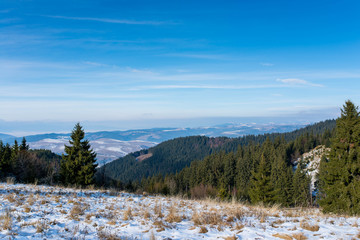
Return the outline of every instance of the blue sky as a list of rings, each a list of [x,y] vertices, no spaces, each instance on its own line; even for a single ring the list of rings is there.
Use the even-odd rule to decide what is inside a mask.
[[[106,126],[106,122],[117,123],[110,126],[119,129],[149,127],[161,124],[170,126],[178,124],[186,125],[186,119],[201,119],[190,123],[201,125],[206,123],[205,119],[220,119],[225,122],[229,119],[248,117],[285,117],[293,119],[306,119],[311,122],[336,117],[344,101],[350,99],[360,105],[360,30],[359,1],[255,1],[117,1],[65,0],[61,1],[1,0],[0,5],[0,120],[7,122],[53,123],[58,122],[73,123],[79,121],[89,123],[94,130]],[[1,132],[16,131],[2,128]],[[96,127],[96,122],[104,123]]]

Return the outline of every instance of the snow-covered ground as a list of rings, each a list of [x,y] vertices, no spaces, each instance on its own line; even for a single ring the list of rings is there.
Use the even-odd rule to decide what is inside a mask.
[[[80,190],[56,187],[0,183],[0,202],[1,206],[0,219],[0,238],[7,239],[169,239],[312,239],[354,239],[359,238],[360,220],[355,217],[323,215],[318,209],[286,209],[245,206],[237,203],[218,203],[214,201],[201,201],[185,200],[178,198],[169,198],[154,196],[145,196],[112,191]]]

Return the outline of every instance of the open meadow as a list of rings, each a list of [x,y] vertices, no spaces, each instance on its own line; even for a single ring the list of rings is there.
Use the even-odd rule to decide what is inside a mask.
[[[258,206],[247,206],[237,203],[221,203],[210,200],[197,201],[178,198],[155,196],[146,196],[106,190],[85,190],[36,185],[14,184],[0,183],[0,202],[1,206],[0,221],[0,238],[7,239],[169,239],[287,239],[359,239],[360,221],[357,217],[326,215],[322,214],[318,209],[283,209],[276,206],[269,208]]]

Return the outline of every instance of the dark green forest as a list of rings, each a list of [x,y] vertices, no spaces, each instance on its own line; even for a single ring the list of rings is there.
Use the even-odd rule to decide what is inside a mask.
[[[36,182],[46,184],[53,184],[58,182],[59,175],[59,171],[61,156],[54,153],[49,150],[40,149],[36,150],[30,150],[25,138],[23,138],[22,142],[19,146],[16,140],[13,146],[6,144],[4,145],[2,141],[0,141],[0,178],[4,179],[8,177],[16,179],[17,182],[28,183],[34,183]]]
[[[292,141],[286,141],[284,135],[277,135],[274,139],[269,136],[259,136],[258,141],[250,141],[243,145],[238,145],[237,150],[233,151],[220,150],[208,156],[201,160],[192,161],[190,165],[186,167],[177,173],[164,175],[160,175],[144,178],[137,186],[151,193],[174,194],[179,194],[194,198],[205,198],[207,197],[218,198],[222,200],[229,200],[232,198],[253,203],[275,204],[280,204],[283,206],[310,206],[313,201],[310,190],[310,179],[306,173],[302,168],[302,164],[298,164],[296,170],[294,170],[294,160],[298,158],[301,154],[310,150],[319,145],[329,145],[329,139],[332,135],[331,127],[333,123],[329,120],[326,125],[324,122],[311,126],[318,130],[314,135],[311,127],[306,128],[311,132],[304,132]],[[291,134],[287,134],[288,139],[292,138]],[[323,126],[323,130],[319,130],[319,126]]]
[[[123,183],[127,184],[133,181],[138,181],[143,178],[179,172],[184,168],[189,166],[192,161],[203,159],[211,154],[223,152],[226,153],[236,153],[239,148],[251,145],[261,145],[266,141],[274,142],[280,140],[288,145],[286,147],[288,161],[298,157],[303,153],[321,144],[329,146],[330,142],[329,140],[335,125],[335,120],[326,120],[289,133],[277,133],[258,135],[249,135],[237,138],[229,138],[223,137],[213,138],[201,136],[182,137],[166,141],[154,147],[129,154],[126,156],[102,166],[97,172],[96,177],[97,182],[102,183],[123,186]],[[141,159],[142,155],[146,159]]]

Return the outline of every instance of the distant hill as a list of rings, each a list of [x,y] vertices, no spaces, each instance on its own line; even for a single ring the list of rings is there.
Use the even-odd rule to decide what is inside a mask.
[[[269,137],[271,141],[278,137],[283,137],[287,142],[292,141],[304,134],[322,134],[326,132],[331,132],[335,125],[335,120],[329,120],[317,123],[291,132],[283,133],[270,133],[259,135],[249,135],[237,138],[196,136],[178,138],[166,141],[154,147],[148,149],[135,152],[127,155],[109,163],[99,169],[97,176],[112,180],[126,182],[133,180],[139,180],[144,177],[153,176],[160,173],[163,174],[174,173],[189,165],[192,161],[202,159],[206,156],[216,151],[224,150],[226,152],[235,151],[239,145],[246,145],[250,142],[259,143],[263,143]]]
[[[253,123],[249,124],[226,124],[210,127],[188,128],[161,128],[119,131],[109,131],[87,132],[86,137],[90,142],[91,145],[97,153],[98,164],[103,164],[124,156],[129,153],[155,146],[160,143],[174,138],[192,136],[199,136],[218,137],[222,136],[229,137],[236,137],[248,135],[255,135],[268,133],[292,131],[304,126],[298,124],[294,125],[274,124],[260,124]],[[27,141],[32,149],[47,149],[59,154],[63,153],[64,148],[64,144],[68,144],[70,133],[49,133],[45,134],[41,134],[25,136]],[[22,137],[16,137],[9,135],[3,133],[0,137],[3,142],[13,144],[14,140],[21,142]]]

